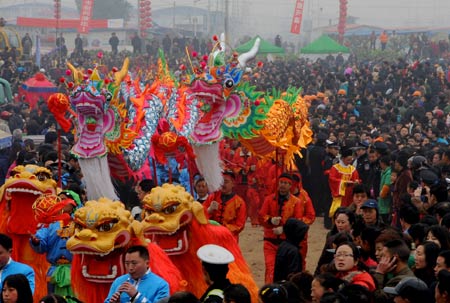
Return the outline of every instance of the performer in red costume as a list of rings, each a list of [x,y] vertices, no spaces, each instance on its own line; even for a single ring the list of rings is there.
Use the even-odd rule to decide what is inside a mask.
[[[232,169],[235,174],[236,178],[235,183],[236,185],[235,190],[238,195],[242,197],[246,197],[248,188],[253,182],[255,175],[256,167],[258,160],[244,145],[236,150],[232,161],[233,161],[234,166]]]
[[[355,167],[351,164],[353,161],[353,155],[352,150],[348,149],[344,149],[341,154],[341,158],[339,162],[333,165],[329,171],[329,183],[331,191],[333,198],[332,204],[329,211],[329,217],[332,218],[337,208],[341,207],[345,207],[349,206],[352,202],[353,198],[353,185],[360,182],[358,173]]]
[[[212,220],[216,221],[229,229],[238,241],[240,231],[244,229],[247,216],[247,211],[245,201],[238,195],[234,191],[234,187],[235,177],[233,172],[229,171],[225,171],[223,174],[223,185],[220,191],[218,191],[210,195],[203,205],[207,217]]]
[[[260,222],[264,228],[264,244],[265,270],[265,283],[273,283],[273,276],[276,253],[279,245],[285,238],[283,231],[283,226],[289,218],[295,218],[303,221],[306,223],[312,222],[310,216],[306,214],[304,204],[296,197],[290,193],[293,181],[292,175],[283,172],[278,179],[278,188],[277,192],[267,197],[264,202],[259,213],[260,215]]]

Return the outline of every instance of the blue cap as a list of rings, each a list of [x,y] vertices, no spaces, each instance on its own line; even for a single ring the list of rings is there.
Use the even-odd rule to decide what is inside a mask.
[[[378,209],[378,205],[377,201],[372,199],[369,199],[367,200],[362,204],[361,209],[368,208]]]

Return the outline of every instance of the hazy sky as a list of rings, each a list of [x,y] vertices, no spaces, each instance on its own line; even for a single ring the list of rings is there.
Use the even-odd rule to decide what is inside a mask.
[[[437,27],[450,26],[450,0],[348,0],[348,15],[358,17],[358,23],[383,27],[409,27],[424,26]],[[239,17],[240,22],[234,24],[234,31],[249,33],[258,33],[264,36],[271,36],[278,33],[285,36],[294,36],[289,34],[290,25],[296,0],[228,0],[230,4],[230,14]],[[330,21],[336,24],[339,14],[339,0],[305,0],[304,21],[309,19],[313,27],[328,25]],[[198,7],[223,10],[225,0],[152,0],[152,9],[173,7],[174,3],[178,5],[189,5]],[[23,3],[53,3],[53,0],[0,0],[0,6]],[[62,5],[74,6],[75,0],[62,0]],[[129,0],[130,4],[137,5],[138,0]],[[303,29],[308,27],[303,23]],[[98,1],[109,1],[107,0],[94,0]]]

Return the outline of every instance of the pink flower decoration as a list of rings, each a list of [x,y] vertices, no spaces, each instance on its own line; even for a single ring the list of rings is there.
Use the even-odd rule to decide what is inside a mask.
[[[198,55],[199,54],[195,51],[192,52],[192,57],[196,58]]]
[[[99,51],[97,54],[97,57],[100,59],[102,59],[103,55],[103,52]]]
[[[72,74],[71,70],[69,69],[68,68],[65,72],[66,75],[69,76]]]

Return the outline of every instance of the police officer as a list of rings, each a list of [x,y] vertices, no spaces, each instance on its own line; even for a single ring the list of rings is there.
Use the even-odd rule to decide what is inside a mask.
[[[358,142],[355,147],[353,147],[354,153],[355,151],[356,158],[353,164],[356,168],[358,172],[359,176],[362,181],[363,184],[367,184],[370,172],[370,163],[368,157],[367,150],[369,146],[369,144],[363,141],[362,142]]]
[[[228,264],[235,261],[235,259],[232,253],[226,249],[224,247],[212,244],[208,244],[201,247],[197,250],[197,255],[202,263],[202,267],[205,280],[209,286],[200,299],[200,302],[205,303],[222,303],[224,298],[223,294],[223,290],[227,287],[231,285],[231,283],[226,277],[229,270]]]

